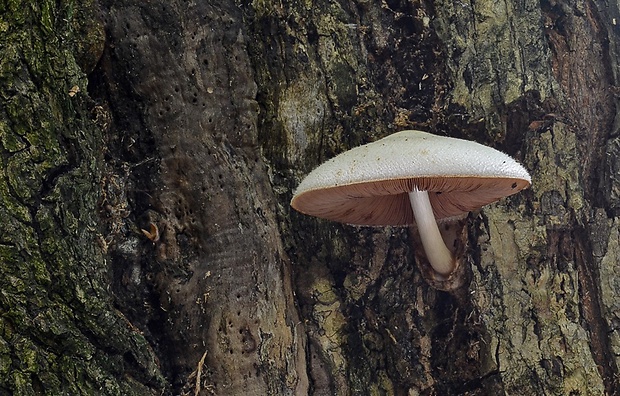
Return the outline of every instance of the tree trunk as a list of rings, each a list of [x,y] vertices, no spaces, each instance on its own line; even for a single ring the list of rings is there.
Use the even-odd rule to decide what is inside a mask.
[[[618,5],[597,1],[478,1],[236,2],[105,1],[97,2],[0,2],[0,321],[0,394],[209,395],[380,395],[615,394],[620,391],[617,357],[620,353],[620,278],[616,275],[620,250],[620,143],[616,118],[618,65]],[[461,287],[444,292],[428,285],[417,267],[425,259],[406,228],[359,228],[306,217],[288,206],[295,186],[314,167],[338,153],[403,129],[414,129],[486,143],[519,159],[533,176],[532,188],[469,215]]]

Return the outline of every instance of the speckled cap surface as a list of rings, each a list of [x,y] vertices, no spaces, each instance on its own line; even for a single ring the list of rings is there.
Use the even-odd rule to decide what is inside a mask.
[[[435,217],[439,219],[469,212],[526,188],[531,184],[531,177],[523,166],[509,156],[497,150],[471,141],[434,135],[426,132],[407,130],[390,135],[378,141],[354,148],[335,157],[316,168],[302,181],[296,190],[291,202],[293,208],[305,214],[355,225],[413,225],[414,220],[407,193],[415,188],[428,191]]]

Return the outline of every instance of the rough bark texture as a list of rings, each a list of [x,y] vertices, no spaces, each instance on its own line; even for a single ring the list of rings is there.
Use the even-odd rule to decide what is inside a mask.
[[[349,1],[279,2],[102,0],[98,2],[0,2],[0,389],[0,394],[129,394],[495,395],[499,394],[594,395],[619,393],[620,283],[617,273],[620,254],[620,138],[617,111],[620,48],[619,5],[596,1]],[[519,159],[532,174],[533,188],[468,216],[461,287],[447,292],[430,287],[417,267],[425,261],[407,228],[356,228],[301,216],[287,206],[295,186],[314,166],[342,151],[408,127],[470,139],[498,148]]]
[[[108,101],[113,120],[109,135],[111,172],[127,186],[126,202],[119,196],[108,215],[113,218],[114,206],[126,206],[132,213],[110,228],[112,266],[116,277],[114,291],[131,321],[156,343],[174,393],[196,382],[191,373],[200,369],[204,388],[217,394],[306,394],[308,386],[305,364],[305,337],[294,306],[289,261],[283,249],[273,207],[275,200],[265,163],[258,150],[256,85],[248,54],[241,10],[232,3],[219,5],[129,1],[105,4],[109,43],[93,83]],[[150,243],[137,229],[149,229],[152,223],[159,229],[160,240]]]
[[[3,2],[0,6],[0,139],[1,147],[0,212],[0,394],[15,395],[52,394],[74,394],[148,395],[165,386],[166,381],[159,368],[151,345],[113,304],[110,292],[109,262],[103,254],[98,212],[100,192],[102,132],[95,122],[98,110],[85,93],[87,84],[85,73],[95,66],[104,44],[103,25],[97,18],[92,4],[60,4],[44,2]]]

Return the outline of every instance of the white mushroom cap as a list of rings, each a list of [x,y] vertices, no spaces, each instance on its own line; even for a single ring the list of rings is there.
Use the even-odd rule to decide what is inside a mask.
[[[384,225],[409,225],[415,222],[408,195],[414,189],[428,191],[435,218],[440,219],[465,213],[518,192],[531,184],[531,177],[522,165],[507,155],[495,149],[473,142],[460,139],[437,136],[426,132],[410,130],[395,133],[375,142],[352,149],[333,158],[312,171],[299,185],[290,204],[293,208],[305,214],[350,224],[375,226]]]

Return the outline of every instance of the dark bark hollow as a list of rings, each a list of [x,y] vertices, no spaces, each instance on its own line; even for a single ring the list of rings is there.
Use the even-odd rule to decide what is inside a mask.
[[[436,273],[429,263],[421,243],[418,229],[415,227],[410,227],[410,231],[417,266],[424,280],[432,287],[438,290],[447,291],[454,291],[463,287],[467,288],[471,281],[471,271],[467,248],[468,235],[467,218],[442,221],[439,225],[440,231],[446,245],[453,255],[456,262],[456,266],[454,270],[447,278]]]

